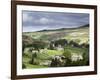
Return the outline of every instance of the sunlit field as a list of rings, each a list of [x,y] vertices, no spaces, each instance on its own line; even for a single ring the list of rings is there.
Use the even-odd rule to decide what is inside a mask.
[[[51,30],[45,30],[30,32],[23,32],[23,37],[22,35],[23,43],[23,58],[22,63],[23,63],[22,67],[23,69],[28,68],[28,69],[33,68],[41,68],[58,67],[65,67],[72,66],[70,67],[77,66],[84,66],[89,65],[89,26],[84,26],[86,27],[72,28],[63,28]]]

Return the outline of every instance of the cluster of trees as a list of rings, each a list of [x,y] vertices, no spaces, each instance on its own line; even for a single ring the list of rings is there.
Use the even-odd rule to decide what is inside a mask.
[[[55,57],[51,59],[51,63],[50,66],[52,67],[67,66],[77,66],[82,65],[80,66],[84,65],[88,65],[89,64],[89,60],[87,59],[89,59],[87,53],[87,51],[82,54],[83,59],[82,60],[72,61],[71,58],[72,55],[70,50],[65,48],[67,45],[73,47],[82,48],[86,48],[86,50],[89,50],[89,44],[84,43],[80,45],[79,43],[72,40],[68,42],[66,39],[58,39],[60,40],[55,40],[50,42],[39,40],[35,40],[32,42],[30,43],[32,44],[27,44],[26,41],[23,41],[23,45],[22,43],[23,48],[22,49],[24,53],[25,48],[28,47],[32,47],[31,53],[33,49],[38,51],[38,53],[39,53],[41,49],[47,48],[52,50],[56,49],[57,46],[58,48],[59,44],[64,50],[63,54],[60,56],[59,57],[55,56]],[[31,64],[35,64],[33,65],[38,64],[37,55],[37,53],[33,53],[30,61],[28,62]],[[26,66],[25,67],[24,63],[22,67],[25,68]]]
[[[85,48],[89,48],[89,44],[88,43],[84,43],[80,44],[78,42],[80,41],[76,42],[78,41],[74,41],[72,40],[68,42],[66,39],[58,39],[60,40],[51,41],[50,43],[50,47],[49,48],[51,49],[55,49],[55,47],[59,46],[59,45],[64,48],[64,47],[68,45],[72,47]]]
[[[87,51],[84,51],[82,54],[82,58],[84,59],[77,59],[77,61],[72,61],[71,58],[72,55],[70,50],[69,49],[65,49],[63,55],[64,55],[66,59],[65,60],[65,66],[76,66],[89,65],[89,59],[87,53],[88,55]]]
[[[44,48],[48,47],[48,42],[40,40],[35,40],[30,44],[26,44],[23,40],[22,48],[23,54],[26,47],[32,47],[32,49],[30,49],[32,52],[33,49],[38,51],[39,53],[40,51],[40,49],[44,49]]]
[[[64,58],[66,57],[62,56],[56,56],[52,58],[51,62],[50,67],[63,67],[64,65]]]
[[[55,40],[50,42],[39,40],[34,40],[31,44],[27,44],[24,40],[23,43],[22,47],[23,46],[22,50],[24,51],[25,47],[32,47],[39,52],[41,48],[42,49],[47,48],[52,50],[57,49],[55,48],[59,46],[59,45],[63,48],[68,45],[73,46],[71,47],[85,48],[89,48],[89,44],[87,43],[80,44],[77,42],[72,40],[68,42],[66,39],[58,39],[60,40]]]
[[[69,45],[73,46],[72,47],[85,48],[89,48],[89,44],[88,43],[84,43],[80,44],[79,43],[72,40],[69,42]]]
[[[36,51],[37,49],[39,53],[40,49],[43,49],[47,47],[48,47],[48,43],[44,41],[40,41],[42,40],[38,41],[34,41],[33,45],[32,43],[32,48],[33,46]]]
[[[50,43],[50,47],[48,48],[52,49],[56,49],[54,48],[59,46],[59,45],[64,48],[66,45],[67,47],[68,41],[65,39],[58,39],[60,40],[51,41]]]
[[[63,55],[61,57],[60,55],[58,59],[55,55],[55,58],[53,58],[50,66],[53,67],[61,67],[74,66],[80,66],[89,65],[89,59],[87,53],[88,52],[84,52],[82,55],[83,59],[79,59],[76,61],[72,61],[71,57],[72,55],[70,50],[69,49],[65,49]]]

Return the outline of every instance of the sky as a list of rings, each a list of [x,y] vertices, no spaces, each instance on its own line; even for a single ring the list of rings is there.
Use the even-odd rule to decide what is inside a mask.
[[[22,13],[22,20],[23,26],[22,24],[23,30],[23,32],[31,32],[43,30],[60,29],[58,28],[76,28],[83,25],[89,24],[89,14],[85,13],[75,13],[61,12],[52,12],[38,11],[27,11],[23,10]]]

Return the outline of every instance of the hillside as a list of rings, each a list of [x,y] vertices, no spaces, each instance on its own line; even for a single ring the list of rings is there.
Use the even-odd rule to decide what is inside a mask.
[[[89,36],[89,27],[88,26],[86,27],[82,27],[69,29],[65,28],[67,29],[63,28],[65,29],[60,28],[62,29],[50,30],[45,30],[34,32],[23,32],[23,36],[24,35],[31,37],[33,39],[45,40],[50,41],[60,39],[67,39],[68,41],[73,40],[77,41],[81,43],[83,43],[88,42]]]
[[[44,30],[33,32],[23,32],[22,40],[25,45],[23,45],[23,63],[24,68],[42,68],[55,67],[59,67],[76,66],[82,66],[89,65],[89,27],[87,24],[86,26],[82,26],[77,28],[65,28],[50,30]],[[69,60],[67,63],[67,59]]]

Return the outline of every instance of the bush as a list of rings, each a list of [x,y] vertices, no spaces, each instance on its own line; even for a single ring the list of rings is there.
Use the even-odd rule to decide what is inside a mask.
[[[72,57],[71,52],[70,50],[65,48],[64,51],[63,56],[65,56],[65,65],[63,66],[71,66],[71,61],[72,63],[71,59],[71,55]]]
[[[66,46],[68,42],[67,41],[66,39],[60,39],[58,40],[57,40],[53,43],[55,43],[55,46],[61,45],[62,46]]]
[[[34,60],[30,60],[29,63],[29,64],[38,65],[39,65],[40,61],[39,60],[35,58]]]
[[[70,50],[65,48],[64,51],[63,56],[65,56],[65,58],[71,59],[71,51]]]
[[[26,66],[25,64],[22,64],[22,67],[23,69],[27,67]]]
[[[89,54],[85,52],[83,54],[83,64],[88,65],[89,65]]]
[[[35,42],[31,45],[35,48],[33,49],[40,51],[40,49],[43,49],[47,47],[48,45],[49,44],[45,41],[39,40],[41,41],[33,41]]]
[[[79,44],[80,40],[75,39],[77,40],[75,41],[71,40],[69,43],[69,45],[71,45],[73,47],[77,47],[81,48],[81,46]]]
[[[73,61],[72,64],[72,66],[80,66],[84,65],[82,60],[76,60],[78,61]]]

